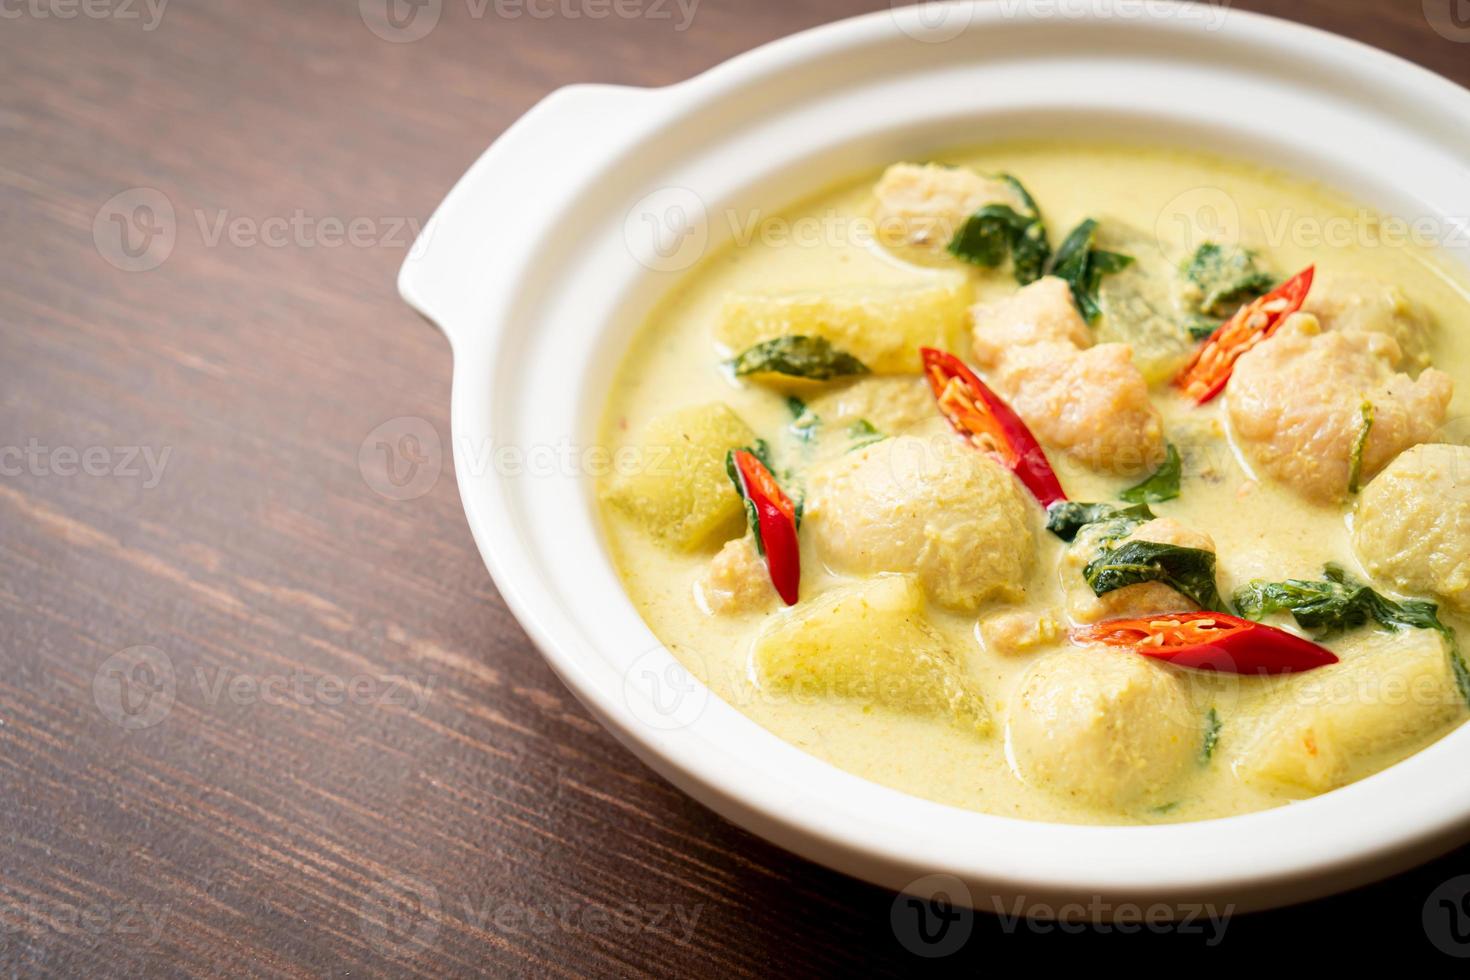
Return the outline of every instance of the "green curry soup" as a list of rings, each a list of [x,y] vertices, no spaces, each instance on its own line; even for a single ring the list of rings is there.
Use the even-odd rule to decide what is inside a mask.
[[[715,693],[782,738],[849,772],[928,799],[990,813],[1078,823],[1171,822],[1245,813],[1327,791],[1379,770],[1433,742],[1464,721],[1469,680],[1455,636],[1470,637],[1470,458],[1454,424],[1470,372],[1470,293],[1425,246],[1391,243],[1372,214],[1309,183],[1196,154],[1099,145],[1020,144],[892,167],[743,228],[742,240],[704,261],[656,308],[619,368],[606,409],[602,439],[623,462],[598,486],[606,533],[628,594],[652,629]],[[1008,407],[1045,451],[1040,468],[1004,412]],[[1072,503],[1051,503],[1050,473]],[[1224,649],[1223,669],[1198,669]]]

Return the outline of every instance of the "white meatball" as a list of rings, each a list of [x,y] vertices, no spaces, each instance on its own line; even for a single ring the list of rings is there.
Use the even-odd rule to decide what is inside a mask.
[[[1396,459],[1365,488],[1359,500],[1354,523],[1354,544],[1359,558],[1373,576],[1406,593],[1434,594],[1463,611],[1470,611],[1470,447],[1430,443],[1409,449]]]
[[[1049,276],[1042,278],[1000,301],[978,304],[972,309],[974,362],[983,369],[994,368],[1007,353],[1022,347],[1049,342],[1069,344],[1079,349],[1091,346],[1091,334],[1075,305],[1069,285],[1060,278]]]
[[[914,246],[942,251],[971,214],[986,204],[1002,203],[1017,207],[1020,203],[1008,184],[985,177],[971,169],[930,164],[901,163],[888,167],[874,188],[877,201],[875,215],[880,236],[889,244]]]
[[[1007,743],[1021,778],[1040,789],[1090,805],[1110,808],[1163,801],[1163,794],[1191,764],[1200,747],[1201,721],[1193,714],[1185,684],[1173,670],[1131,652],[1106,647],[1073,648],[1043,657],[1024,677],[1008,711]]]
[[[1322,276],[1315,281],[1303,309],[1317,317],[1325,329],[1333,331],[1379,333],[1393,338],[1398,344],[1409,366],[1415,370],[1428,366],[1431,341],[1431,321],[1427,311],[1410,300],[1399,286],[1367,277]]]
[[[978,627],[983,646],[987,652],[1002,656],[1013,656],[1032,651],[1039,647],[1056,643],[1062,636],[1062,627],[1057,618],[1048,612],[1021,609],[1001,611],[979,621]]]
[[[708,613],[718,615],[734,615],[769,607],[777,597],[765,562],[756,549],[753,534],[747,533],[744,537],[730,540],[712,560],[695,586],[696,601]]]
[[[1371,405],[1372,421],[1361,456],[1360,480],[1366,481],[1403,450],[1431,438],[1443,422],[1453,393],[1453,382],[1445,373],[1428,368],[1416,379],[1393,371],[1402,354],[1393,338],[1373,332],[1312,333],[1311,320],[1296,319],[1275,336],[1239,357],[1227,390],[1229,413],[1238,441],[1262,471],[1311,499],[1326,502],[1340,501],[1348,493],[1355,447],[1364,430],[1365,404]]]
[[[1034,544],[1028,504],[1016,479],[1001,466],[948,432],[930,439],[899,435],[834,459],[814,470],[808,485],[803,533],[811,537],[822,560],[839,573],[862,575],[889,572],[917,574],[931,600],[942,605],[969,611],[990,598],[1018,599],[1024,595]]]
[[[1134,363],[1128,345],[1109,343],[1079,351],[1069,344],[1042,343],[1011,351],[993,375],[997,388],[1040,441],[1093,470],[1119,476],[1133,476],[1151,471],[1165,457],[1163,419],[1150,399],[1147,383]]]
[[[1068,614],[1074,623],[1085,624],[1114,618],[1142,616],[1157,613],[1188,611],[1197,608],[1196,604],[1170,586],[1157,582],[1141,583],[1114,590],[1100,597],[1088,586],[1083,573],[1085,567],[1097,554],[1101,536],[1107,532],[1106,523],[1085,526],[1061,559],[1060,574]],[[1215,543],[1209,535],[1194,530],[1171,518],[1158,518],[1141,525],[1120,540],[1120,544],[1129,541],[1138,540],[1215,552]]]

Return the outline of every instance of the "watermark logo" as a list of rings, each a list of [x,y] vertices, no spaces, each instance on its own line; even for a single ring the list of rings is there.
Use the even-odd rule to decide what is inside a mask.
[[[906,3],[899,0],[890,0],[894,23],[901,32],[912,39],[926,43],[942,43],[956,38],[968,28],[974,19],[975,3],[954,3],[947,0],[924,0],[918,3]]]
[[[439,892],[431,883],[409,875],[395,875],[379,883],[365,898],[360,909],[359,928],[372,946],[384,955],[395,956],[411,955],[433,946],[439,934],[442,908]]]
[[[681,187],[660,188],[638,201],[628,213],[624,223],[625,242],[635,260],[648,269],[660,272],[675,272],[690,268],[702,258],[708,246],[709,236],[708,214],[703,201],[693,190]]]
[[[1205,243],[1238,244],[1241,238],[1242,221],[1239,206],[1230,194],[1218,187],[1197,187],[1185,191],[1172,198],[1159,213],[1155,226],[1156,240],[1161,253],[1172,260],[1175,255],[1175,246],[1182,246],[1184,253],[1189,254]]]
[[[1422,922],[1426,935],[1434,946],[1446,955],[1457,958],[1470,958],[1470,875],[1461,875],[1444,882],[1429,895],[1422,910]]]
[[[699,718],[709,701],[710,690],[679,660],[660,646],[650,650],[638,657],[624,674],[624,700],[636,717],[650,728],[661,731],[671,731],[689,726]],[[700,659],[693,651],[685,650],[682,656]]]
[[[97,707],[108,720],[126,730],[140,730],[152,727],[163,721],[171,711],[176,697],[177,683],[173,662],[163,651],[151,646],[136,646],[118,652],[107,658],[93,676],[93,696]]]
[[[430,492],[437,482],[442,469],[442,445],[437,429],[427,420],[420,417],[398,417],[383,423],[367,434],[359,449],[358,460],[359,470],[368,487],[383,497],[397,501],[416,499]]]
[[[98,253],[113,266],[125,272],[145,272],[155,269],[164,263],[172,253],[177,239],[176,214],[172,203],[166,195],[154,188],[139,187],[125,190],[108,199],[95,214],[93,225],[93,240]]]
[[[1123,21],[1172,19],[1203,24],[1206,31],[1216,31],[1223,27],[1232,0],[1194,0],[1180,3],[1173,0],[999,0],[999,7],[1006,18],[1119,20]]]
[[[1460,43],[1470,43],[1470,0],[1423,0],[1423,10],[1425,18],[1434,31],[1448,40]]]
[[[536,20],[600,21],[610,18],[629,20],[671,21],[675,31],[682,33],[692,25],[700,0],[464,0],[464,15],[471,20],[495,19],[513,21],[525,18]],[[444,10],[443,0],[359,0],[359,16],[374,35],[391,43],[410,43],[427,37],[440,23]]]
[[[895,898],[890,911],[890,923],[895,936],[903,947],[915,955],[925,958],[942,958],[957,952],[968,942],[974,927],[971,893],[963,881],[950,874],[932,874],[912,882]]]
[[[392,43],[411,43],[422,39],[434,30],[442,16],[443,0],[359,0],[359,11],[362,21],[372,33],[382,40]]]

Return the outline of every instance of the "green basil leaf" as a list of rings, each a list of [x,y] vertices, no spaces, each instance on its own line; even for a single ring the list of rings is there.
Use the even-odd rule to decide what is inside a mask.
[[[1205,341],[1214,334],[1224,322],[1224,320],[1200,314],[1194,314],[1185,319],[1185,328],[1191,338],[1196,341]]]
[[[1200,755],[1200,761],[1202,765],[1208,764],[1212,757],[1217,746],[1222,725],[1216,709],[1212,707],[1207,714]]]
[[[994,176],[1009,186],[1022,206],[1020,210],[1005,204],[987,204],[969,216],[948,245],[949,253],[962,261],[988,268],[999,267],[1009,254],[1013,264],[1013,274],[1019,285],[1027,285],[1044,275],[1051,255],[1047,232],[1036,203],[1024,186],[1014,176],[1002,173]]]
[[[1359,430],[1351,450],[1350,460],[1349,489],[1350,494],[1357,494],[1360,490],[1364,452],[1374,423],[1374,408],[1371,402],[1364,400],[1360,408],[1361,422]]]
[[[834,348],[829,341],[821,337],[788,334],[756,345],[745,351],[730,362],[737,377],[767,373],[820,381],[869,373],[869,368],[854,356]]]
[[[1057,276],[1068,282],[1078,310],[1088,323],[1094,323],[1101,315],[1102,309],[1098,299],[1098,291],[1103,277],[1128,267],[1134,260],[1131,256],[1095,249],[1097,222],[1087,218],[1071,232],[1052,258],[1048,274]]]
[[[1084,577],[1096,596],[1100,597],[1118,589],[1147,582],[1160,582],[1175,589],[1203,609],[1219,610],[1222,604],[1215,578],[1216,555],[1209,551],[1141,540],[1132,540],[1110,547],[1104,547],[1084,569]]]
[[[1180,494],[1181,473],[1182,469],[1180,453],[1172,443],[1167,446],[1166,459],[1162,465],[1145,481],[1120,493],[1119,498],[1124,501],[1132,503],[1157,503],[1177,498]]]
[[[1185,262],[1182,270],[1185,277],[1201,289],[1201,298],[1198,304],[1199,312],[1207,314],[1219,314],[1225,312],[1231,305],[1263,295],[1275,286],[1274,278],[1256,265],[1256,253],[1243,247],[1207,242],[1199,247],[1190,259]]]
[[[1130,522],[1128,527],[1118,537],[1124,536],[1140,523],[1154,519],[1155,515],[1146,504],[1123,508],[1104,503],[1086,503],[1063,501],[1052,505],[1047,511],[1047,529],[1064,541],[1072,542],[1082,528],[1090,524],[1118,520]]]
[[[1352,579],[1340,565],[1330,563],[1325,566],[1323,580],[1288,579],[1278,582],[1254,580],[1237,590],[1233,600],[1243,615],[1256,621],[1277,612],[1290,612],[1298,624],[1324,638],[1373,622],[1383,628],[1397,630],[1408,628],[1435,630],[1446,639],[1453,672],[1462,697],[1470,704],[1470,672],[1459,650],[1455,632],[1439,618],[1437,604],[1422,600],[1395,601]]]

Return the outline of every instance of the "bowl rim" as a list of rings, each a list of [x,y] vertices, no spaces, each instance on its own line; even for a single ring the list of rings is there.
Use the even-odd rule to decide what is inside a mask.
[[[470,316],[464,292],[440,299],[433,293],[445,280],[465,277],[463,262],[445,264],[434,255],[406,260],[399,288],[408,301],[447,332],[455,353],[452,419],[456,470],[466,514],[485,563],[509,607],[559,676],[609,731],[671,782],[736,822],[808,858],[898,889],[931,872],[951,873],[1000,897],[1018,894],[1060,901],[1079,894],[1184,900],[1207,895],[1232,896],[1243,908],[1277,904],[1276,886],[1294,879],[1300,886],[1286,900],[1320,894],[1388,872],[1470,834],[1470,787],[1439,786],[1439,810],[1412,814],[1392,826],[1366,819],[1355,835],[1301,833],[1314,823],[1370,810],[1376,795],[1412,776],[1421,785],[1431,782],[1451,753],[1445,739],[1388,770],[1329,794],[1271,810],[1186,824],[1091,826],[1028,821],[968,811],[908,796],[829,766],[745,719],[760,750],[830,768],[823,785],[843,785],[929,826],[1003,832],[1000,839],[956,857],[923,835],[899,834],[892,818],[861,811],[819,816],[793,812],[790,784],[736,777],[722,751],[711,752],[700,719],[674,732],[650,729],[588,655],[596,647],[569,633],[538,576],[505,488],[477,473],[467,450],[487,429],[491,389],[508,376],[513,352],[506,342],[509,304]],[[752,83],[820,58],[844,57],[883,43],[905,43],[902,8],[840,21],[772,42],[665,89],[637,90],[580,87],[555,93],[507,132],[454,188],[424,230],[426,240],[444,225],[477,210],[482,172],[535,136],[535,119],[555,112],[559,100],[609,97],[626,110],[640,100],[648,112],[627,131],[623,150]],[[1349,39],[1264,15],[1232,10],[1220,33],[1244,42],[1269,36],[1274,43],[1367,66],[1470,120],[1470,93],[1426,69]],[[1221,852],[1208,869],[1172,862],[1175,840],[1203,835],[1215,834]],[[1141,846],[1158,856],[1149,867],[1126,867],[1101,859],[1079,867],[1075,857],[1125,847],[1132,853]],[[1289,826],[1296,853],[1240,854],[1238,843],[1254,836],[1268,838]],[[972,28],[1005,15],[994,3],[956,3]],[[1016,848],[1011,842],[1045,833],[1057,860],[1039,861],[1037,848]],[[1139,26],[1163,32],[1186,30],[1181,21],[1150,13]],[[465,318],[499,327],[472,333],[453,326]],[[1178,5],[1150,2],[1155,10]]]

